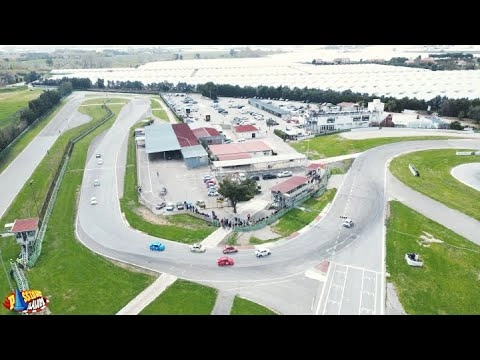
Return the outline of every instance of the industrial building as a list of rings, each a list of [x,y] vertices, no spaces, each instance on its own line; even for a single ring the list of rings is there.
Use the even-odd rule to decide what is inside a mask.
[[[283,119],[284,118],[289,118],[291,115],[290,111],[287,111],[270,103],[256,99],[248,99],[248,103],[253,106],[260,109],[270,113],[274,115]]]

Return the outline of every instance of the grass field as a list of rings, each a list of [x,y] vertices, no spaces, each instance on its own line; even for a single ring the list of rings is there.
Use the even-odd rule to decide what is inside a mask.
[[[331,167],[330,163],[329,166],[329,167],[331,171],[331,175],[342,174],[344,174],[349,170],[355,159],[351,158],[352,159],[347,159],[340,161],[337,163],[338,165],[334,167]]]
[[[336,193],[337,189],[333,188],[328,190],[318,198],[312,198],[305,201],[305,202],[299,206],[306,210],[295,208],[289,211],[279,219],[279,220],[276,224],[272,226],[272,230],[282,236],[288,236],[309,224],[315,219],[328,203],[332,201]]]
[[[401,303],[407,314],[480,314],[480,266],[480,247],[416,212],[397,201],[390,201],[390,217],[387,223],[386,261],[387,271],[390,275],[387,281],[394,283]],[[404,259],[404,255],[408,252],[417,252],[424,263],[424,267],[410,267]],[[443,243],[426,243],[427,247],[420,244],[422,235],[429,234]]]
[[[140,315],[210,315],[214,307],[217,295],[216,289],[181,279],[177,279],[173,284],[169,286],[166,290],[151,303],[140,312]]]
[[[235,296],[230,314],[233,315],[277,315],[277,313],[265,307],[238,296]]]
[[[163,101],[158,97],[156,98],[150,98],[150,101],[152,110],[152,114],[156,117],[167,122],[169,122],[169,120],[168,116],[166,112],[163,108]]]
[[[376,138],[360,140],[352,140],[344,138],[337,134],[331,135],[321,136],[311,139],[290,143],[291,146],[299,152],[305,154],[308,152],[308,159],[313,160],[362,152],[377,146],[398,142],[405,141],[432,140],[445,140],[446,136],[428,136],[406,137],[396,137]]]
[[[191,244],[202,240],[217,229],[204,221],[195,217],[191,216],[186,213],[166,216],[159,215],[155,216],[160,220],[155,223],[149,221],[141,214],[140,210],[145,210],[143,206],[138,202],[136,160],[135,145],[135,141],[133,137],[133,132],[136,126],[133,126],[130,130],[127,158],[127,164],[124,185],[124,193],[122,199],[120,200],[121,208],[125,215],[127,220],[131,227],[142,231],[150,235],[161,238]]]
[[[390,172],[401,181],[411,188],[423,194],[465,214],[480,221],[480,193],[476,190],[460,182],[450,174],[451,169],[456,166],[462,164],[476,162],[480,162],[480,156],[457,156],[455,151],[463,151],[452,149],[445,149],[441,150],[428,150],[411,153],[400,156],[393,159],[390,165]],[[413,164],[420,173],[420,177],[414,177],[408,168],[408,164]]]
[[[0,129],[10,124],[13,120],[12,115],[22,108],[28,107],[28,102],[37,98],[43,93],[43,90],[36,89],[31,91],[26,87],[19,88],[8,88],[0,89]]]
[[[76,240],[74,232],[74,221],[76,210],[76,199],[82,180],[88,146],[93,138],[110,127],[122,106],[110,106],[116,116],[76,144],[60,189],[54,209],[52,213],[42,247],[42,253],[36,264],[27,274],[31,288],[41,290],[50,300],[49,308],[53,314],[115,314],[141,291],[154,281],[154,277],[143,273],[133,272],[118,266],[100,256],[93,254]],[[68,139],[75,137],[92,124],[87,124],[65,132],[53,146],[50,152],[37,168],[32,176],[38,198],[44,198],[48,187],[48,179],[59,160]],[[26,184],[1,220],[1,226],[18,218],[35,215],[33,202],[29,199],[32,193]],[[8,264],[8,259],[17,257],[20,250],[13,237],[2,238],[0,245],[3,260]],[[6,291],[11,287],[5,276],[0,276],[0,289]],[[92,121],[96,121],[106,113],[99,108],[98,113]],[[11,313],[2,307],[0,314]],[[91,112],[97,111],[90,107],[85,109]]]

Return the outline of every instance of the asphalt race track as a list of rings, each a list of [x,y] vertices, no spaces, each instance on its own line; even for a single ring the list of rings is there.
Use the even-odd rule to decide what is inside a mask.
[[[385,205],[388,198],[397,197],[409,206],[421,207],[432,218],[442,216],[443,208],[437,207],[438,203],[426,197],[418,198],[419,194],[410,189],[406,191],[395,183],[386,167],[390,159],[402,153],[427,149],[462,148],[480,149],[480,140],[458,140],[454,139],[395,143],[371,149],[359,155],[346,175],[326,216],[293,239],[277,241],[271,248],[273,254],[265,258],[256,258],[252,249],[243,249],[231,256],[235,259],[234,267],[218,267],[216,261],[222,254],[220,249],[210,249],[204,254],[190,253],[188,245],[161,239],[166,246],[165,252],[151,252],[147,244],[158,239],[128,227],[121,213],[118,198],[122,191],[129,128],[149,113],[150,102],[148,98],[136,97],[123,107],[111,128],[92,142],[84,173],[76,222],[77,237],[87,247],[104,256],[207,285],[232,292],[285,314],[385,314]],[[38,163],[55,140],[56,126],[65,126],[65,122],[51,126],[52,135],[37,153],[39,159],[19,156],[9,168],[28,168],[13,181],[0,177],[2,184],[2,194],[0,198],[0,210],[4,211],[11,201],[3,190],[3,184],[17,184],[7,193],[16,195]],[[460,222],[467,221],[467,236],[480,228],[479,222],[457,212],[453,216],[459,216]],[[341,215],[353,218],[354,226],[348,229],[341,226]],[[94,153],[101,153],[105,163],[98,165]],[[71,113],[76,111],[79,103],[72,103],[69,108]],[[90,205],[91,196],[97,197],[98,205]],[[100,187],[92,186],[95,179],[100,180]],[[33,142],[26,151],[34,151]]]

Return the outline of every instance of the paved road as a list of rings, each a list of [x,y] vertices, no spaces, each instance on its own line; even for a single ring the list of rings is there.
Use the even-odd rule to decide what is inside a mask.
[[[186,245],[166,240],[166,251],[159,253],[148,251],[148,243],[157,239],[126,227],[122,218],[117,198],[118,179],[123,177],[125,159],[121,155],[126,149],[127,130],[148,110],[148,101],[134,100],[123,108],[115,124],[102,139],[99,149],[105,156],[103,165],[97,166],[93,158],[88,161],[81,192],[77,223],[78,235],[86,245],[99,253],[160,272],[212,286],[224,291],[232,291],[242,296],[286,314],[383,314],[385,306],[384,243],[384,226],[386,195],[386,165],[389,158],[404,151],[414,151],[427,148],[465,148],[465,143],[456,144],[448,140],[399,143],[385,146],[367,151],[358,156],[347,175],[327,215],[307,232],[303,233],[295,238],[272,245],[272,256],[256,259],[251,249],[234,254],[236,262],[235,267],[219,268],[215,261],[221,254],[220,249],[212,249],[203,254],[191,254]],[[330,266],[324,282],[305,274],[326,259],[330,261]],[[342,228],[340,216],[348,216],[354,218],[355,226],[350,229]],[[91,207],[88,199],[95,195],[100,203]],[[99,178],[102,184],[100,188],[93,188],[94,178]]]
[[[17,157],[0,175],[0,187],[1,191],[0,202],[0,218],[2,217],[23,186],[28,182],[30,177],[35,169],[63,131],[80,125],[89,121],[89,117],[77,111],[80,104],[83,100],[85,94],[74,92],[67,100],[67,102],[50,122],[28,146]]]
[[[468,186],[480,191],[480,163],[476,163],[464,164],[454,167],[451,171],[451,175],[455,177],[455,178]],[[476,155],[475,158],[476,159],[480,158],[480,156]]]

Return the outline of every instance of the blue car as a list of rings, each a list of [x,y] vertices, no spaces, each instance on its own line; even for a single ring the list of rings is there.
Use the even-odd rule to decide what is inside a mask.
[[[164,251],[166,246],[159,242],[154,242],[150,244],[150,250],[155,251]]]

